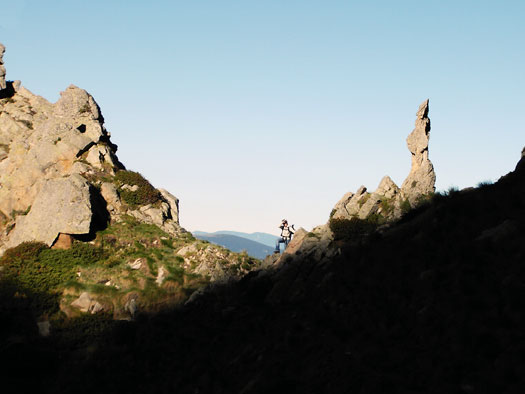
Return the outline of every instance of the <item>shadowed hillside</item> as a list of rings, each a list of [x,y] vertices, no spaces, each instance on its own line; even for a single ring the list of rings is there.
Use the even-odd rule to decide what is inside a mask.
[[[3,325],[2,358],[9,360],[9,384],[12,389],[39,387],[41,392],[62,392],[261,393],[276,392],[299,393],[522,393],[525,387],[525,271],[523,267],[525,259],[525,165],[523,159],[517,170],[493,185],[440,195],[404,216],[402,220],[385,231],[338,242],[342,253],[327,263],[295,258],[275,270],[252,272],[238,282],[217,286],[181,308],[151,316],[143,316],[134,322],[110,322],[99,316],[73,322],[47,339],[41,339],[25,325],[23,309],[16,309],[21,299],[9,304],[17,318],[10,326]],[[15,378],[21,371],[34,377],[31,381]]]

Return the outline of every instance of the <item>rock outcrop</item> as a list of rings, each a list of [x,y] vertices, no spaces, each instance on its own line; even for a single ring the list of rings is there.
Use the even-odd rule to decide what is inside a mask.
[[[6,70],[3,61],[3,55],[5,51],[5,47],[4,45],[0,43],[0,90],[2,90],[6,89],[6,79],[5,81]]]
[[[90,185],[83,177],[77,174],[63,178],[53,179],[45,181],[34,201],[28,214],[18,217],[15,226],[5,247],[13,247],[25,241],[41,241],[51,246],[57,238],[60,233],[69,234],[86,234],[90,232],[93,213],[91,203]]]
[[[416,205],[422,197],[435,191],[435,175],[433,166],[428,157],[428,146],[430,126],[430,121],[428,117],[429,103],[428,99],[421,104],[417,113],[415,128],[407,138],[407,144],[412,156],[412,168],[400,189],[388,175],[384,177],[374,192],[368,193],[366,186],[361,186],[356,193],[346,193],[335,205],[331,215],[335,219],[349,219],[354,218],[365,219],[375,214],[380,215],[387,221],[401,217],[403,204]]]
[[[381,214],[390,218],[399,215],[399,209],[401,201],[401,195],[400,190],[390,177],[385,176],[381,181],[376,190],[372,193],[368,193],[365,186],[361,186],[355,194],[350,193],[345,194],[341,200],[335,205],[331,217],[335,219],[348,219],[354,217],[361,219],[365,219],[373,214]]]
[[[403,183],[401,187],[402,192],[411,203],[415,203],[420,196],[435,192],[435,182],[436,178],[433,166],[428,157],[428,150],[430,127],[430,119],[428,118],[429,104],[428,98],[420,106],[416,116],[415,127],[411,134],[407,138],[407,145],[412,155],[412,165],[410,173]]]
[[[430,121],[428,117],[429,105],[428,98],[420,106],[418,111],[414,129],[407,139],[407,144],[412,156],[412,169],[400,189],[389,176],[384,176],[375,191],[369,192],[365,186],[361,186],[355,193],[351,192],[346,193],[335,205],[330,215],[330,221],[326,224],[314,228],[311,233],[296,240],[295,246],[278,257],[272,256],[266,259],[264,264],[279,266],[285,261],[294,259],[298,256],[308,256],[317,261],[324,261],[333,257],[340,252],[333,247],[334,235],[331,230],[329,223],[347,220],[367,221],[376,226],[387,225],[402,216],[403,212],[415,206],[430,193],[434,192],[435,176],[432,164],[428,158],[428,146],[430,126]]]
[[[122,201],[114,174],[125,169],[116,156],[117,146],[112,143],[99,107],[91,95],[84,90],[72,85],[62,92],[59,100],[54,104],[32,93],[17,82],[7,83],[9,94],[0,96],[0,133],[0,254],[8,247],[12,247],[24,241],[41,241],[51,245],[60,234],[78,235],[89,233],[92,220],[103,226],[103,220],[119,221],[122,215],[129,214],[144,222],[157,225],[172,235],[184,231],[179,225],[178,199],[166,191],[157,191],[158,200],[145,203],[133,200],[133,204]],[[5,72],[0,58],[0,75]],[[5,50],[0,43],[0,55]],[[6,88],[5,80],[1,87]]]

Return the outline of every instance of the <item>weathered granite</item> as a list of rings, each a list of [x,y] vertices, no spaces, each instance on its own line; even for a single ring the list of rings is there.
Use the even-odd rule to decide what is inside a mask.
[[[401,186],[401,190],[404,196],[409,200],[411,204],[416,203],[419,196],[435,192],[435,182],[436,178],[433,166],[428,157],[428,149],[431,125],[428,117],[429,107],[429,101],[427,98],[420,106],[416,115],[415,127],[411,134],[407,137],[407,145],[412,157],[412,166],[409,174]]]
[[[6,89],[6,81],[5,79],[6,71],[3,60],[3,56],[5,51],[5,47],[4,45],[0,43],[0,90]]]
[[[24,241],[39,241],[51,246],[57,238],[60,233],[71,234],[89,234],[93,214],[91,207],[90,185],[82,176],[75,174],[68,177],[48,180],[43,183],[27,215],[17,217],[15,227],[10,234],[9,240],[5,246],[10,247],[15,246]]]

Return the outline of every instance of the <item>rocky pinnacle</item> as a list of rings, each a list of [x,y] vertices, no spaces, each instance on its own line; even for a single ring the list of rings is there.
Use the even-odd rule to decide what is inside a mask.
[[[5,47],[4,45],[0,43],[0,90],[6,89],[6,82],[5,80],[6,70],[4,66],[3,59],[3,55],[5,51]]]
[[[430,129],[430,119],[428,118],[429,104],[428,98],[420,106],[416,115],[415,128],[407,138],[407,145],[412,157],[412,166],[409,174],[403,183],[401,189],[402,193],[411,203],[416,202],[418,197],[435,191],[435,182],[436,178],[433,166],[431,162],[428,158],[428,149]]]

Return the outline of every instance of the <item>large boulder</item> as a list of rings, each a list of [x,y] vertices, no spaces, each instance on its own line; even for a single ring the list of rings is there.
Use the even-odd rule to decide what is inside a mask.
[[[389,219],[395,218],[399,213],[399,208],[401,197],[401,192],[398,186],[394,183],[390,177],[384,176],[376,190],[369,194],[365,186],[361,186],[355,194],[351,193],[347,193],[343,197],[334,207],[332,215],[332,219],[348,219],[355,217],[361,219],[365,219],[373,214],[381,214]],[[390,208],[387,212],[384,208],[388,205]]]
[[[429,101],[427,98],[420,106],[416,115],[415,127],[411,134],[407,137],[407,145],[412,157],[412,164],[410,172],[401,187],[403,195],[409,200],[411,204],[416,203],[419,196],[435,192],[435,182],[436,178],[433,166],[428,157],[428,149],[431,125],[428,117],[429,105]]]
[[[164,189],[158,189],[162,196],[167,202],[169,205],[169,213],[170,219],[172,219],[178,226],[179,222],[179,199]]]
[[[103,169],[110,174],[121,166],[114,154],[115,146],[109,142],[109,135],[104,128],[102,116],[93,98],[85,91],[74,86],[70,86],[63,92],[55,105],[40,97],[33,94],[22,86],[11,99],[0,106],[0,147],[2,147],[0,166],[0,210],[7,216],[13,211],[23,211],[32,205],[38,191],[37,185],[43,180],[54,179],[75,173],[84,173]]]
[[[90,185],[83,177],[76,174],[67,177],[45,181],[35,199],[28,214],[17,217],[15,226],[9,235],[6,247],[13,247],[25,241],[38,241],[43,242],[50,246],[54,243],[60,233],[67,234],[89,234],[91,227],[91,222],[93,216],[91,202]]]

